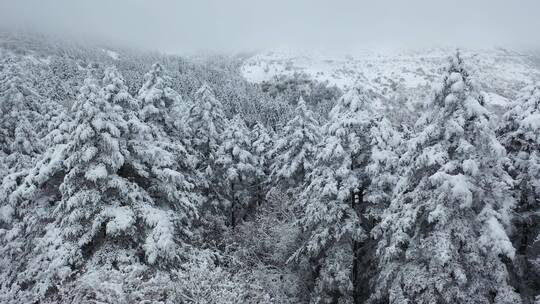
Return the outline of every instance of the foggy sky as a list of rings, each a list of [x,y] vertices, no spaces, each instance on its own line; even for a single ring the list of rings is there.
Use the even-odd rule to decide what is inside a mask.
[[[0,27],[40,31],[52,34],[120,46],[128,46],[170,53],[180,53],[201,51],[222,52],[232,52],[282,48],[327,50],[353,53],[355,50],[382,47],[408,48],[446,46],[500,46],[538,47],[540,43],[540,0],[392,0],[332,0],[191,0],[0,0]]]

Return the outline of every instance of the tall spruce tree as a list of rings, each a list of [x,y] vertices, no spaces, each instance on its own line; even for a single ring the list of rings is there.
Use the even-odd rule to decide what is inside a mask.
[[[222,104],[215,96],[209,85],[204,85],[195,93],[194,100],[194,104],[189,111],[187,120],[192,132],[191,136],[193,144],[207,162],[210,163],[216,152],[221,142],[220,136],[226,126],[226,120]]]
[[[318,122],[314,117],[313,111],[309,110],[303,98],[301,96],[295,111],[295,117],[287,123],[279,139],[276,140],[275,146],[270,154],[275,158],[272,167],[272,178],[276,183],[281,185],[286,188],[292,188],[302,186],[307,180],[308,176],[314,168],[317,146],[321,137]]]
[[[201,183],[201,179],[196,170],[199,159],[189,144],[189,134],[183,123],[185,106],[180,96],[170,88],[170,78],[164,74],[164,70],[160,64],[154,64],[150,72],[146,73],[146,80],[139,92],[139,114],[129,119],[130,132],[128,146],[130,153],[128,164],[122,168],[122,173],[145,181],[141,186],[154,198],[166,206],[179,211],[177,215],[181,216],[182,237],[188,237],[191,233],[189,225],[191,221],[196,218],[202,199],[196,188],[197,184]],[[120,90],[114,95],[113,100],[122,101],[125,97],[124,91]],[[124,86],[118,76],[115,81],[120,87]]]
[[[540,84],[524,88],[524,93],[510,106],[503,119],[503,123],[500,129],[501,139],[509,154],[511,161],[509,172],[515,180],[514,188],[518,202],[515,210],[513,243],[516,249],[516,257],[513,264],[519,290],[525,302],[530,302],[535,296],[540,298],[540,157]]]
[[[374,122],[370,131],[371,145],[370,158],[365,170],[370,183],[364,196],[369,203],[366,216],[373,222],[379,222],[384,211],[389,205],[393,196],[395,186],[399,180],[400,173],[403,168],[400,165],[400,158],[405,149],[405,144],[406,135],[400,129],[393,126],[391,122],[384,117],[379,117]]]
[[[194,104],[189,111],[187,119],[187,123],[190,129],[190,141],[193,147],[197,152],[201,159],[197,166],[198,170],[202,173],[203,179],[198,186],[201,190],[206,201],[206,206],[203,208],[210,213],[212,209],[219,208],[226,202],[220,190],[220,181],[217,175],[217,166],[216,162],[218,155],[218,150],[222,142],[221,136],[226,127],[227,121],[224,114],[222,104],[216,98],[209,86],[204,85],[195,93]]]
[[[16,263],[17,267],[10,282],[3,286],[7,300],[22,303],[38,301],[43,302],[69,302],[116,301],[121,304],[136,301],[162,301],[167,298],[166,289],[155,291],[156,284],[166,284],[172,270],[178,267],[180,260],[189,248],[190,222],[196,215],[196,207],[182,193],[185,189],[178,186],[184,184],[183,174],[174,170],[174,158],[170,157],[157,146],[144,146],[150,151],[134,154],[148,156],[155,163],[166,162],[158,168],[143,168],[139,165],[146,162],[132,163],[136,160],[128,149],[130,135],[120,107],[111,104],[108,100],[107,90],[100,90],[98,82],[91,77],[86,80],[73,107],[75,117],[65,142],[49,150],[25,179],[23,184],[10,194],[9,200],[17,211],[18,222],[12,225],[19,237],[33,237],[34,249],[23,251],[26,258],[24,263]],[[153,189],[153,179],[159,179],[161,189]],[[123,286],[120,290],[111,286]]]
[[[257,169],[253,187],[255,191],[256,201],[258,206],[262,205],[265,199],[269,184],[269,179],[271,171],[270,167],[272,160],[270,152],[273,147],[273,139],[271,135],[263,124],[259,122],[257,122],[251,131],[251,152],[257,159]]]
[[[273,136],[269,132],[267,128],[260,122],[256,122],[251,131],[250,137],[251,141],[251,148],[252,154],[256,155],[259,163],[258,167],[268,175],[270,171],[270,167],[271,157],[269,154],[273,146]]]
[[[358,197],[362,196],[361,204],[362,227],[370,234],[356,249],[357,264],[354,285],[356,289],[353,294],[355,303],[365,303],[375,291],[376,276],[378,271],[377,242],[373,228],[381,221],[381,216],[389,205],[393,196],[396,184],[400,175],[400,156],[404,149],[404,135],[400,129],[393,126],[391,122],[384,117],[376,117],[373,122],[369,132],[371,151],[363,173],[369,184]]]
[[[120,106],[123,112],[130,115],[139,111],[140,105],[137,99],[133,98],[129,93],[128,88],[125,84],[125,80],[116,67],[107,67],[104,72],[103,85],[104,97],[110,104]],[[149,91],[152,87],[148,82],[152,81],[162,84],[164,82],[154,79],[158,77],[157,72],[149,75],[155,76],[155,78],[148,76],[148,81],[145,85],[143,88],[146,89],[141,95],[145,96],[141,99],[153,105],[154,105],[154,100],[147,101],[147,99],[151,99]],[[131,116],[126,116],[125,119],[128,120],[132,118]],[[170,90],[164,89],[165,92]],[[172,92],[170,95],[175,96]],[[173,101],[177,101],[176,97]],[[157,66],[155,69],[159,69]]]
[[[188,107],[179,94],[171,88],[172,84],[171,78],[166,74],[162,65],[157,63],[152,66],[150,71],[145,75],[145,81],[140,89],[138,93],[138,97],[140,105],[140,118],[148,123],[161,126],[162,130],[170,135],[183,136],[176,133],[183,133],[185,127],[183,124],[186,112]]]
[[[296,255],[303,253],[309,257],[314,268],[313,278],[316,284],[312,296],[313,301],[323,303],[329,302],[333,303],[351,296],[355,304],[360,301],[361,284],[359,278],[361,257],[358,255],[368,228],[363,225],[363,217],[367,206],[364,196],[370,181],[364,169],[370,158],[370,131],[376,115],[372,106],[376,99],[372,92],[356,88],[349,91],[340,98],[330,113],[330,120],[325,127],[324,138],[317,156],[317,161],[310,178],[311,182],[303,192],[303,214],[300,221],[305,230],[307,239]]]
[[[30,167],[38,154],[43,151],[43,145],[41,139],[47,129],[47,122],[42,116],[43,111],[42,109],[48,102],[36,92],[33,87],[35,79],[26,72],[26,68],[24,63],[11,56],[6,56],[0,63],[0,114],[2,118],[0,121],[0,148],[7,156],[0,160],[11,172],[18,171]]]
[[[506,159],[505,150],[495,136],[489,113],[482,97],[474,87],[459,54],[452,57],[443,79],[442,86],[438,89],[426,112],[416,125],[422,129],[411,139],[402,161],[407,165],[403,178],[399,181],[396,195],[385,212],[377,229],[380,240],[378,250],[380,268],[373,300],[394,303],[519,303],[520,299],[508,282],[508,274],[503,259],[513,259],[515,252],[506,232],[510,225],[509,214],[515,202],[510,193],[511,179],[502,167]]]
[[[243,216],[252,200],[251,194],[253,182],[256,175],[257,165],[257,159],[250,153],[250,142],[249,131],[245,125],[244,121],[239,116],[235,116],[221,135],[222,143],[218,149],[216,162],[220,179],[222,182],[221,190],[228,203],[227,209],[230,213],[230,223],[233,229],[239,220],[239,216]]]

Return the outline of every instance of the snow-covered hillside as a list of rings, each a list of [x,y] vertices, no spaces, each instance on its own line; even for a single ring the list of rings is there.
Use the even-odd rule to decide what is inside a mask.
[[[325,81],[344,89],[359,85],[370,87],[384,95],[393,91],[404,91],[410,96],[419,97],[419,92],[426,92],[426,88],[432,87],[439,82],[448,58],[455,51],[451,49],[431,49],[419,51],[368,53],[338,57],[311,53],[279,52],[265,52],[259,53],[247,59],[241,67],[241,72],[247,80],[256,83],[267,81],[278,75],[292,75],[296,73],[306,74],[313,79],[319,81]],[[503,106],[509,98],[514,98],[519,90],[532,82],[540,80],[540,69],[538,64],[532,56],[500,48],[479,50],[462,50],[462,55],[469,67],[485,96],[488,103],[497,106]]]

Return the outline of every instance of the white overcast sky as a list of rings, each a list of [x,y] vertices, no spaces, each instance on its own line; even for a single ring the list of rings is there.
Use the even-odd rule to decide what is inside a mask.
[[[355,50],[382,47],[423,47],[456,45],[461,46],[503,46],[536,47],[540,45],[540,0],[370,0],[191,0],[0,0],[0,27],[5,28],[21,28],[25,30],[37,30],[68,37],[73,36],[79,39],[173,53],[201,51],[222,52],[232,52],[282,48],[333,50],[354,53]]]

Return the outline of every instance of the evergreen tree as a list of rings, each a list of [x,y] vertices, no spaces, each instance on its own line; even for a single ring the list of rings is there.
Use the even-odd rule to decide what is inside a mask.
[[[268,188],[268,182],[270,174],[271,158],[270,152],[273,147],[273,140],[267,129],[261,122],[257,122],[251,131],[251,149],[252,153],[257,159],[257,166],[256,175],[253,187],[255,191],[256,201],[259,207],[265,199]]]
[[[151,171],[162,184],[160,191],[152,191],[152,177],[135,164],[127,164],[134,159],[129,152],[127,139],[131,137],[121,111],[106,100],[107,90],[100,90],[96,80],[88,77],[74,106],[75,116],[66,142],[50,150],[25,179],[24,184],[13,192],[9,197],[22,221],[13,227],[20,236],[34,235],[35,249],[27,253],[29,257],[9,285],[4,286],[9,292],[5,295],[23,303],[39,299],[45,302],[70,301],[99,301],[111,296],[110,285],[121,284],[126,294],[116,300],[120,303],[131,302],[128,298],[136,294],[141,295],[131,301],[157,301],[165,299],[166,295],[151,290],[148,295],[142,290],[157,280],[166,280],[168,271],[174,268],[189,247],[190,221],[197,215],[192,203],[185,200],[176,185],[183,181],[182,174],[173,170],[173,161],[160,156],[158,147],[148,147],[155,162],[166,161],[161,172],[153,167]],[[140,169],[134,173],[125,167]],[[38,214],[31,214],[32,210],[44,211]],[[52,216],[45,211],[54,209]],[[93,285],[94,280],[102,285]]]
[[[269,174],[270,170],[270,166],[271,158],[270,152],[273,147],[273,137],[262,123],[256,122],[251,131],[251,150],[253,154],[257,156],[258,162],[258,166],[265,174]]]
[[[540,121],[540,86],[536,85],[525,88],[524,93],[508,110],[504,117],[502,126],[500,130],[501,139],[511,158],[510,173],[515,180],[515,191],[518,202],[515,210],[517,214],[514,219],[514,233],[513,242],[516,249],[516,258],[513,263],[515,272],[518,278],[519,289],[522,296],[528,301],[535,296],[540,296],[540,253],[538,249],[540,245]]]
[[[304,191],[302,200],[304,213],[300,220],[306,232],[307,241],[297,253],[304,252],[315,266],[314,277],[316,284],[313,296],[315,302],[336,302],[352,293],[354,302],[359,302],[360,283],[358,279],[360,258],[358,254],[362,243],[366,236],[366,227],[362,227],[363,217],[367,205],[364,201],[364,195],[370,182],[365,171],[370,153],[370,131],[375,113],[371,105],[375,100],[371,92],[352,89],[340,98],[330,114],[330,122],[326,125],[322,146],[319,151],[315,168],[311,175],[311,182]]]
[[[243,120],[237,115],[224,131],[221,137],[223,141],[218,150],[216,162],[220,178],[222,182],[221,190],[230,205],[227,209],[230,211],[230,222],[233,229],[238,221],[238,217],[244,213],[246,208],[250,203],[251,197],[251,187],[256,174],[257,166],[257,160],[250,152],[250,141],[249,132]]]
[[[271,154],[274,158],[274,162],[272,166],[272,179],[285,188],[292,188],[301,186],[306,182],[309,175],[314,168],[315,157],[320,138],[319,124],[314,117],[313,112],[309,110],[303,98],[300,98],[297,106],[295,110],[296,115],[292,120],[288,122],[279,138],[276,142]]]
[[[10,171],[17,171],[31,166],[36,156],[43,151],[43,146],[40,139],[41,131],[47,129],[46,121],[41,114],[43,112],[41,108],[47,102],[32,88],[34,81],[31,76],[26,73],[24,68],[24,64],[11,56],[7,56],[0,64],[0,115],[2,118],[0,121],[0,148],[7,156],[1,160]]]
[[[123,77],[119,72],[116,67],[107,67],[104,72],[103,84],[104,98],[112,105],[117,105],[121,107],[125,113],[130,114],[138,111],[140,106],[137,99],[133,98],[129,93]],[[150,93],[148,93],[150,84],[148,83],[152,80],[161,84],[164,82],[148,77],[149,79],[143,88],[146,89],[143,100],[152,105],[157,102],[153,100],[148,101],[145,99],[150,99]],[[156,77],[157,72],[149,74]],[[133,118],[128,116],[124,118],[127,120]],[[174,92],[170,94],[174,96]]]
[[[195,94],[195,101],[189,112],[187,120],[192,132],[191,136],[193,145],[201,154],[208,166],[212,163],[216,152],[221,143],[220,137],[226,126],[226,119],[223,111],[223,107],[219,100],[217,100],[214,94],[208,85],[203,85]]]
[[[223,197],[219,188],[221,182],[217,174],[218,169],[216,162],[218,155],[218,150],[222,142],[221,136],[227,123],[221,103],[215,97],[213,92],[207,85],[203,85],[195,94],[195,99],[194,104],[189,111],[187,119],[187,123],[190,129],[190,141],[194,148],[198,153],[201,159],[197,166],[202,175],[201,183],[197,186],[201,189],[206,201],[205,211],[211,211],[212,209],[219,208],[225,203],[226,199]]]
[[[365,168],[366,174],[369,180],[369,185],[366,191],[365,197],[369,204],[367,214],[371,221],[377,222],[380,221],[382,214],[389,205],[393,196],[394,188],[398,181],[401,173],[400,159],[405,147],[404,143],[406,134],[395,128],[389,120],[384,117],[379,117],[374,122],[370,130],[371,145],[370,158]]]
[[[171,88],[172,84],[171,78],[165,74],[163,67],[159,63],[155,63],[150,70],[145,76],[145,82],[138,93],[138,98],[141,105],[140,118],[148,123],[161,126],[167,134],[178,135],[176,132],[184,132],[183,122],[187,106],[184,102],[179,94]]]
[[[384,117],[375,118],[369,131],[370,143],[369,159],[363,170],[362,174],[369,185],[363,191],[358,193],[357,198],[359,206],[359,213],[362,219],[361,225],[365,231],[369,233],[368,237],[356,246],[356,270],[353,274],[353,285],[355,289],[353,293],[353,300],[357,303],[365,303],[375,291],[375,282],[378,270],[377,263],[377,240],[374,236],[373,229],[381,219],[382,214],[389,205],[397,182],[401,173],[399,164],[400,156],[403,151],[403,133],[397,129]]]
[[[198,217],[197,212],[202,199],[194,187],[202,181],[195,170],[199,160],[189,145],[189,134],[182,122],[184,118],[183,112],[184,107],[183,102],[179,95],[169,87],[170,83],[170,78],[164,75],[162,65],[154,64],[151,71],[146,74],[146,80],[139,92],[140,109],[138,115],[130,117],[129,124],[130,131],[128,146],[130,153],[128,164],[122,168],[122,173],[132,177],[136,180],[144,179],[144,183],[138,182],[150,195],[162,204],[180,212],[182,227],[182,235],[186,237],[192,234],[185,224]],[[114,94],[113,100],[129,100],[129,96],[125,97],[124,89]],[[120,77],[116,77],[115,81],[120,88],[124,86]],[[106,90],[106,94],[110,93]]]
[[[452,57],[441,86],[437,91],[425,114],[416,125],[422,129],[410,142],[402,160],[407,167],[403,177],[399,182],[395,198],[391,202],[376,230],[380,240],[378,250],[380,268],[374,298],[392,303],[519,303],[520,299],[508,282],[507,269],[501,258],[513,259],[515,252],[505,230],[509,225],[509,213],[514,203],[509,191],[511,179],[504,170],[505,150],[497,140],[493,131],[489,112],[485,109],[483,97],[476,91],[459,55]]]

